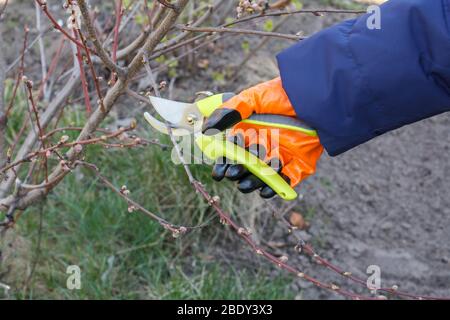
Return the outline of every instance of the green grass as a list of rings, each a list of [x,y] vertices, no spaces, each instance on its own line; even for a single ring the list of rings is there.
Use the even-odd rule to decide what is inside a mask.
[[[235,266],[232,261],[225,261],[218,252],[226,249],[218,244],[228,231],[214,219],[207,228],[197,230],[177,239],[155,222],[138,212],[129,213],[125,202],[96,180],[87,169],[78,169],[56,188],[42,205],[42,226],[40,252],[33,278],[25,291],[23,284],[15,284],[13,298],[110,299],[270,299],[293,298],[296,294],[288,290],[291,279],[281,272],[274,278],[270,273],[270,264],[263,270],[256,270],[249,261],[249,267]],[[130,196],[137,200],[149,210],[158,213],[171,222],[187,225],[196,225],[205,221],[214,214],[201,198],[193,192],[181,167],[172,165],[169,151],[162,152],[157,146],[135,150],[103,150],[98,147],[91,148],[87,154],[87,160],[100,164],[101,172],[117,186],[126,185],[131,192]],[[237,196],[231,185],[213,183],[209,177],[210,167],[197,165],[192,167],[196,176],[206,183],[209,190],[221,197],[222,206],[231,212],[244,205],[243,197]],[[18,233],[30,241],[30,261],[25,262],[30,265],[35,260],[41,209],[39,205],[26,211],[16,226]],[[66,268],[70,265],[78,265],[81,269],[82,290],[67,290],[66,285]],[[18,283],[23,282],[24,274],[17,274]],[[237,237],[230,237],[237,242],[234,246],[241,245]]]

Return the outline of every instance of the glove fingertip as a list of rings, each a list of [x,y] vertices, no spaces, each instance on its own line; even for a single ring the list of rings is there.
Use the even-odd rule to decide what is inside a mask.
[[[222,181],[225,176],[225,174],[229,166],[227,163],[225,158],[221,158],[217,159],[216,163],[213,167],[211,177],[216,181]]]
[[[239,181],[238,188],[238,190],[242,192],[243,193],[250,193],[264,186],[264,182],[263,182],[257,177],[253,175],[248,175],[250,176],[246,177]]]
[[[238,164],[236,165],[232,165],[227,169],[225,173],[225,177],[232,181],[236,181],[244,177],[248,172],[246,168],[242,165]]]
[[[274,197],[277,193],[270,187],[268,186],[266,186],[262,188],[260,192],[260,196],[265,199],[269,199]]]
[[[217,130],[219,131],[223,131],[229,128],[242,121],[241,115],[237,110],[225,108],[219,108],[214,111],[211,115],[204,123],[202,128],[202,132],[207,135],[212,135],[217,134]]]

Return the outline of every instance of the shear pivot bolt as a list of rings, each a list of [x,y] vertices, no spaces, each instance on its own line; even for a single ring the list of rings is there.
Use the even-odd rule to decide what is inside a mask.
[[[187,119],[187,121],[190,125],[194,125],[197,120],[198,120],[196,116],[191,114],[189,115],[188,115],[186,119]]]

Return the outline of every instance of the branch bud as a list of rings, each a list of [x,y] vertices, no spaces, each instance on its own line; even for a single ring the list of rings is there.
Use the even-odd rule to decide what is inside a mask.
[[[124,185],[120,188],[120,192],[125,195],[129,195],[130,193],[130,191],[128,190],[126,185]]]
[[[82,145],[81,144],[77,144],[74,146],[74,150],[76,153],[80,153],[83,149]]]
[[[331,289],[335,291],[340,290],[340,287],[334,284],[331,284]]]
[[[69,136],[67,135],[63,135],[60,139],[60,143],[65,143],[69,140]]]

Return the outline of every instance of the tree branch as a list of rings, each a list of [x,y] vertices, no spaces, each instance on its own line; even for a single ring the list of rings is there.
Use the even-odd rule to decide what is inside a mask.
[[[35,0],[40,6],[43,11],[51,22],[53,24],[54,28],[61,32],[68,39],[79,47],[81,48],[83,47],[82,43],[77,40],[73,37],[65,30],[61,27],[54,17],[52,16],[48,10],[46,0]]]
[[[38,33],[40,36],[38,41],[40,54],[41,64],[42,84],[42,90],[46,93],[47,89],[45,77],[47,73],[47,67],[44,44],[42,36],[43,30],[42,32],[41,17],[41,11],[38,3],[36,2],[35,1],[36,22],[36,26]]]
[[[95,131],[114,105],[117,100],[125,91],[129,80],[132,79],[143,66],[143,56],[144,52],[152,52],[156,46],[173,26],[181,11],[185,7],[189,0],[178,0],[176,4],[180,10],[177,11],[171,10],[158,27],[149,37],[140,51],[131,62],[126,76],[123,80],[119,78],[119,80],[110,88],[105,96],[104,101],[105,110],[98,108],[93,112],[86,122],[83,129],[77,138],[77,141],[86,139]],[[18,209],[23,209],[36,202],[50,192],[52,188],[43,188],[31,190],[21,197],[17,201],[12,195],[0,200],[0,209],[8,208],[13,204]],[[59,164],[49,176],[49,181],[56,181],[55,185],[60,182],[68,172]],[[78,159],[81,155],[72,148],[66,154],[67,162],[72,163]],[[32,146],[36,140],[32,140]]]
[[[96,32],[91,20],[88,8],[85,0],[78,0],[78,3],[80,10],[83,22],[86,27],[88,34],[89,38],[92,42],[96,50],[97,55],[108,69],[112,72],[117,74],[118,76],[123,77],[124,75],[124,70],[118,67],[114,61],[110,57],[106,52],[99,40],[96,34]]]
[[[8,0],[6,0],[0,9],[0,19],[1,19],[6,9],[8,4]]]
[[[315,16],[321,16],[324,14],[354,14],[358,15],[359,14],[364,14],[368,12],[361,10],[354,10],[332,9],[300,9],[298,10],[291,10],[267,11],[237,19],[228,23],[224,25],[226,27],[250,21],[256,19],[267,17],[272,17],[288,15],[305,14],[311,14]]]
[[[166,7],[175,11],[179,10],[178,9],[177,6],[171,3],[166,0],[157,0],[159,3],[165,7]]]
[[[3,57],[4,49],[0,47],[0,168],[6,163],[7,159],[7,153],[6,148],[7,148],[5,135],[6,131],[7,119],[4,97],[4,83],[6,75],[6,66],[4,56]],[[3,37],[3,27],[0,23],[0,46],[4,46]]]
[[[306,39],[304,37],[274,32],[270,32],[254,30],[242,29],[235,28],[213,27],[193,27],[182,25],[177,25],[176,27],[181,30],[194,32],[217,33],[225,33],[244,34],[260,36],[268,37],[272,37],[290,40],[297,41]]]
[[[64,86],[54,98],[47,107],[45,111],[40,118],[42,127],[46,128],[47,126],[61,108],[70,94],[71,94],[79,81],[80,70],[77,65],[75,57],[73,60],[74,65],[72,69],[72,74]],[[25,139],[15,158],[16,160],[25,157],[29,153],[30,153],[38,139],[38,135],[32,130]],[[0,198],[3,198],[11,188],[15,179],[13,175],[9,175],[6,180],[0,180]],[[76,55],[76,46],[72,43],[72,54]]]

